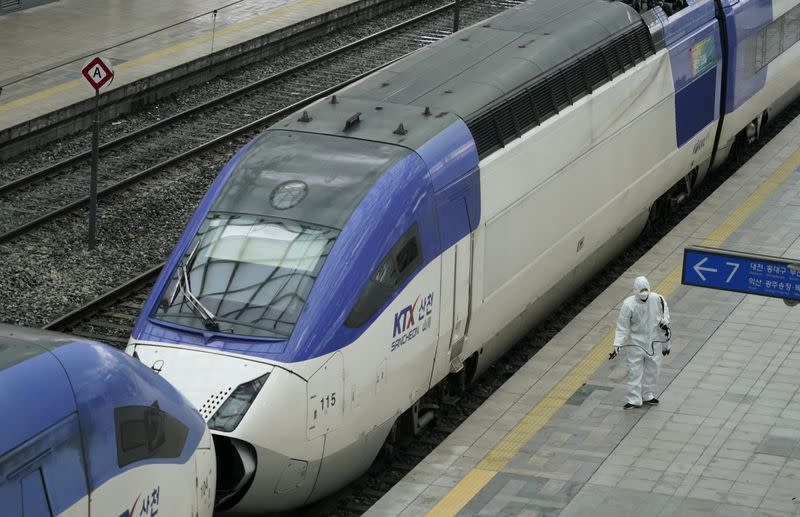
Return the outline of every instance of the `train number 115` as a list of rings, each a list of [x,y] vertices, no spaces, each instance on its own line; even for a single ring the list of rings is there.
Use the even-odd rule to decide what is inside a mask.
[[[336,392],[326,395],[320,399],[321,406],[321,410],[324,412],[331,407],[335,406],[336,402]]]
[[[336,406],[336,392],[331,392],[331,393],[320,396],[319,401],[320,406],[319,409],[314,409],[313,414],[313,420],[316,420],[320,414],[324,415],[327,414],[328,410]],[[310,398],[316,398],[316,395]]]

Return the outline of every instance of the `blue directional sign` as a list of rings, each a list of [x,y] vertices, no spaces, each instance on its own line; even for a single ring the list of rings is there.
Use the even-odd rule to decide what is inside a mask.
[[[785,258],[743,253],[721,249],[693,246],[684,248],[682,284],[743,293],[800,301],[800,261]]]

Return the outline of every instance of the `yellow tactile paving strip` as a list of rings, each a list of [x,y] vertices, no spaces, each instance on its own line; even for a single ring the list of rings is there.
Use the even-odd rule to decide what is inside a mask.
[[[614,339],[613,328],[605,336],[513,429],[458,483],[426,514],[431,517],[450,516],[456,515],[517,453],[549,420],[564,404],[595,372],[606,361]],[[773,173],[711,232],[702,244],[711,247],[719,247],[800,165],[800,149],[798,149]],[[658,285],[655,290],[666,297],[670,296],[681,283],[681,265],[672,270]]]

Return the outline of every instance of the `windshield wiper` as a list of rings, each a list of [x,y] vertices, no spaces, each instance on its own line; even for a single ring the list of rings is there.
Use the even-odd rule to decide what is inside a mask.
[[[201,317],[204,323],[206,329],[217,332],[221,330],[214,314],[206,308],[194,294],[191,290],[188,274],[199,248],[200,242],[198,242],[183,265],[178,266],[178,278],[176,284],[176,290],[173,294],[171,304],[177,294],[178,289],[183,294],[184,298],[191,310]]]

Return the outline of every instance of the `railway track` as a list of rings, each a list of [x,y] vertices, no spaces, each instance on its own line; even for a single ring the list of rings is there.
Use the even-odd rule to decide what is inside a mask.
[[[107,142],[100,147],[102,156],[98,198],[129,189],[147,178],[177,169],[184,162],[214,150],[227,143],[242,144],[256,133],[292,112],[343,87],[417,49],[451,34],[453,4],[449,3],[299,64],[255,81]],[[87,183],[89,151],[66,158],[31,173],[8,179],[0,187],[0,244],[67,214],[88,207]],[[523,0],[489,0],[463,3],[460,16],[466,26],[486,18],[519,3]]]
[[[120,349],[124,348],[145,300],[163,266],[161,263],[85,304],[45,325],[43,329],[65,332],[78,336],[107,343]]]
[[[115,125],[106,124],[109,133],[119,133],[131,122],[142,122],[144,113],[154,115],[149,120],[154,120],[164,108],[174,104],[192,105],[186,93],[196,93],[208,97],[207,93],[216,83],[223,92],[232,84],[249,77],[263,76],[264,69],[279,70],[288,64],[306,60],[297,58],[297,53],[312,56],[321,53],[319,42],[327,43],[327,49],[335,48],[355,34],[366,35],[388,26],[387,21],[400,20],[410,12],[418,13],[449,0],[358,0],[257,37],[228,48],[219,48],[214,52],[170,71],[134,81],[101,95],[100,103],[105,114],[114,112],[118,118]],[[72,139],[77,128],[82,127],[88,130],[93,119],[93,100],[89,98],[39,118],[30,126],[23,124],[0,131],[0,161],[16,158],[33,148],[48,147],[48,154],[66,156],[64,148]]]
[[[367,472],[340,492],[294,514],[299,516],[308,514],[347,517],[361,515],[453,431],[493,393],[592,301],[681,221],[773,137],[800,114],[800,99],[791,105],[771,123],[764,138],[752,146],[735,152],[724,166],[707,179],[687,202],[680,206],[668,218],[649,228],[635,244],[580,289],[580,294],[563,304],[563,310],[557,312],[530,333],[458,398],[443,401],[436,419],[418,436],[412,439],[403,439],[385,448]],[[124,345],[133,323],[132,317],[126,316],[133,307],[139,307],[161,267],[159,266],[110,292],[105,296],[49,324],[46,328],[71,332],[77,335],[98,339],[116,346]],[[130,328],[120,334],[121,321],[129,321]]]

